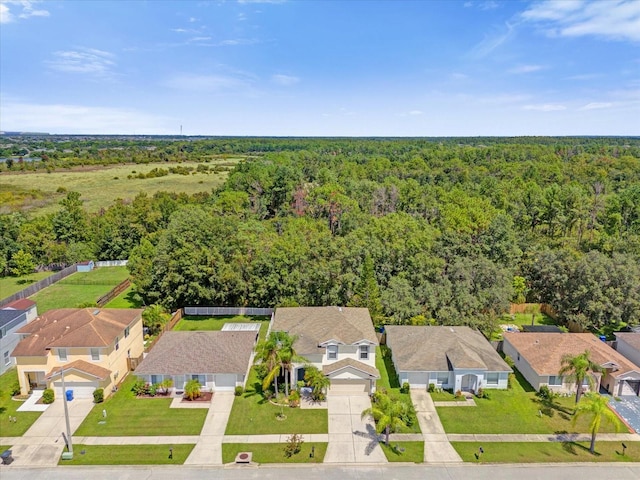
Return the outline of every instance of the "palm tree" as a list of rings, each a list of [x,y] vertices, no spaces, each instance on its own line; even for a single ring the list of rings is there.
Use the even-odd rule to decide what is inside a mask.
[[[390,433],[405,425],[405,423],[402,418],[405,409],[401,401],[393,399],[383,392],[377,392],[374,396],[372,407],[364,410],[361,415],[361,418],[371,415],[374,419],[376,423],[376,432],[380,435],[384,430],[385,436],[385,443],[389,446],[389,437]]]
[[[289,396],[289,385],[291,382],[291,371],[294,363],[306,362],[305,358],[298,355],[294,348],[294,344],[297,339],[297,336],[292,336],[284,332],[279,332],[278,336],[279,344],[279,356],[281,364],[285,372],[285,395]]]
[[[557,375],[563,376],[567,381],[576,383],[576,393],[575,404],[579,402],[582,392],[583,383],[585,378],[592,389],[595,383],[593,377],[590,372],[600,372],[602,368],[591,360],[589,349],[582,353],[574,356],[568,354],[564,355],[561,360],[561,368]]]
[[[308,385],[312,390],[311,396],[313,401],[322,401],[326,398],[325,393],[326,389],[330,386],[330,380],[316,367],[312,365],[305,365],[305,374],[304,378]]]
[[[263,391],[267,390],[272,382],[274,385],[276,395],[278,391],[277,378],[282,367],[282,363],[280,357],[280,351],[278,341],[277,332],[271,332],[265,340],[261,341],[257,348],[258,355],[257,359],[266,365],[267,373],[263,380],[262,387]]]
[[[589,452],[594,453],[596,436],[600,428],[601,423],[603,419],[608,422],[614,425],[616,432],[619,431],[620,425],[615,413],[608,408],[608,398],[593,392],[587,392],[576,408],[572,422],[575,423],[580,417],[584,416],[591,417],[591,421],[589,425],[589,429],[592,436]]]

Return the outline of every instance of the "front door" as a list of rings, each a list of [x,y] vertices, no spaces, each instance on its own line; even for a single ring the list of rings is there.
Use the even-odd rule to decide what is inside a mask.
[[[474,392],[476,388],[476,383],[477,379],[476,375],[467,374],[462,377],[461,382],[461,390],[464,391],[470,391]]]
[[[42,389],[46,388],[45,376],[44,372],[25,372],[26,374],[28,384],[30,390]]]

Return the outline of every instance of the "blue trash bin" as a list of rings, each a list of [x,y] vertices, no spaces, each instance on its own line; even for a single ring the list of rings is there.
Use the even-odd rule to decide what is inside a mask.
[[[67,401],[72,401],[73,399],[73,390],[66,390],[66,397]]]

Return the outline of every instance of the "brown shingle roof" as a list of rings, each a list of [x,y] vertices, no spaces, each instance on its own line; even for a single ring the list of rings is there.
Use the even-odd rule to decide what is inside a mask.
[[[205,374],[225,373],[230,374],[244,374],[247,370],[256,340],[256,332],[236,331],[215,331],[175,332],[171,331],[163,334],[151,351],[135,370],[135,374],[149,375],[153,374],[162,375]]]
[[[47,349],[59,347],[65,348],[82,347],[102,347],[111,345],[117,337],[122,335],[125,328],[131,325],[140,318],[142,310],[138,309],[104,309],[88,308],[86,309],[64,309],[50,310],[16,332],[20,334],[29,334],[29,336],[22,340],[13,351],[12,356],[47,356]]]
[[[37,304],[29,299],[19,299],[11,302],[3,306],[2,309],[27,310],[28,310]]]
[[[510,368],[493,348],[489,342],[477,331],[465,326],[389,326],[385,327],[387,337],[387,343],[393,350],[393,357],[398,371],[449,371],[451,367],[461,369],[474,369],[492,371],[510,371]]]
[[[86,373],[94,377],[103,380],[111,375],[111,371],[98,365],[87,362],[83,360],[77,360],[73,362],[53,368],[46,376],[47,379],[60,375],[61,367],[64,367],[64,371],[75,370]]]
[[[331,340],[350,345],[363,340],[375,345],[379,345],[368,309],[364,308],[329,306],[331,307],[290,307],[278,308],[275,313],[271,331],[284,331],[299,337],[295,345],[296,350],[299,355],[315,354],[324,352],[324,348],[320,348],[319,344]]]
[[[323,373],[328,376],[335,372],[343,369],[349,367],[351,367],[361,371],[372,377],[376,378],[380,378],[380,375],[377,369],[364,363],[351,358],[346,358],[330,364],[323,366]]]
[[[561,368],[561,359],[565,354],[574,355],[582,354],[586,349],[590,351],[592,361],[600,365],[611,362],[619,366],[619,370],[610,374],[615,377],[631,371],[640,371],[640,367],[635,365],[600,339],[589,333],[504,333],[503,337],[505,341],[510,343],[530,365],[538,375],[556,375]]]
[[[615,335],[618,340],[622,340],[633,348],[640,352],[640,333],[630,332],[616,332]]]

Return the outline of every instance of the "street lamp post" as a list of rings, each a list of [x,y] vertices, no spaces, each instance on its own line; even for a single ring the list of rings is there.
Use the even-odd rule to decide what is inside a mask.
[[[63,398],[64,411],[66,424],[66,428],[67,440],[68,451],[72,459],[73,456],[73,447],[72,443],[70,423],[67,403],[66,390],[64,380],[64,367],[61,367],[60,373],[61,373],[62,394]]]

